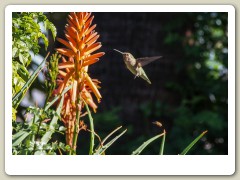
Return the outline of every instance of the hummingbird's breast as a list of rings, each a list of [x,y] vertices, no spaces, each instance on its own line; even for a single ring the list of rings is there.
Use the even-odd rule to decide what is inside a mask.
[[[126,63],[127,63],[133,67],[136,65],[136,60],[132,55],[128,54],[127,54],[125,58]]]

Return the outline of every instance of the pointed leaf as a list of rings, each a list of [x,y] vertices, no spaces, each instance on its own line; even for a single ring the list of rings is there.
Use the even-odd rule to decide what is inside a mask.
[[[193,141],[184,149],[180,155],[186,155],[189,150],[204,136],[207,132],[208,131],[205,131],[202,133]]]
[[[134,151],[133,150],[132,155],[138,155],[152,142],[165,134],[166,133],[162,133],[162,134],[157,135],[146,141],[138,148]]]
[[[90,135],[90,144],[89,155],[92,155],[93,154],[94,142],[94,136],[95,138],[94,131],[94,126],[93,119],[91,115],[91,113],[88,106],[86,102],[84,101],[88,114],[89,121],[90,125],[91,134]]]
[[[104,145],[97,150],[94,154],[95,155],[99,155],[103,154],[106,150],[107,149],[119,138],[127,131],[127,129],[125,130],[117,136],[114,138],[109,142],[105,145]]]
[[[60,116],[60,113],[63,105],[64,99],[64,94],[62,94],[62,97],[58,107],[56,113],[51,121],[50,126],[49,124],[49,129],[47,131],[43,136],[41,139],[41,141],[43,144],[47,144],[49,140],[50,140],[53,133],[54,133],[57,122]]]
[[[13,134],[12,143],[13,148],[15,146],[17,146],[31,133],[29,132],[21,131],[19,132],[14,135]]]
[[[163,155],[165,142],[166,134],[165,129],[164,132],[165,134],[163,136],[160,148],[160,155]]]

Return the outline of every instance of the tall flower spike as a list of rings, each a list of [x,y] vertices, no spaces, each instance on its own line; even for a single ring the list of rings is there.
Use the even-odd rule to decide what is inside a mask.
[[[64,48],[59,48],[55,49],[62,55],[62,61],[59,65],[58,86],[57,90],[54,90],[55,94],[59,94],[68,86],[72,85],[72,89],[71,89],[66,93],[62,110],[61,114],[62,120],[67,128],[66,138],[67,144],[71,146],[72,148],[76,148],[73,142],[73,134],[75,125],[80,122],[76,114],[80,113],[79,110],[83,109],[84,105],[83,100],[96,112],[97,106],[92,97],[93,93],[99,103],[102,97],[98,89],[100,81],[91,78],[88,74],[88,66],[92,65],[99,61],[99,57],[100,58],[106,53],[102,52],[93,53],[101,48],[101,43],[96,41],[101,37],[95,32],[96,24],[92,25],[94,17],[91,13],[83,12],[76,13],[72,11],[68,16],[67,22],[69,23],[65,27],[65,34],[66,40],[61,38],[57,38],[58,41],[66,47]]]

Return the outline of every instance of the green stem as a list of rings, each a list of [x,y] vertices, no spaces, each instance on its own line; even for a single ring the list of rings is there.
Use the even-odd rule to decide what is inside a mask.
[[[160,155],[163,155],[165,142],[166,134],[165,130],[164,129],[164,134],[162,140],[160,150]]]
[[[36,136],[33,132],[32,139],[33,144],[34,142],[34,146],[32,154],[34,155],[34,154],[36,150]],[[32,125],[33,124],[35,124],[36,118],[35,114],[34,116]]]
[[[77,108],[76,117],[76,122],[74,126],[74,131],[73,140],[72,147],[73,149],[71,151],[71,155],[76,155],[76,149],[78,136],[79,130],[80,113],[80,111],[78,107],[79,104],[80,106],[80,98],[78,98],[77,102],[77,106],[76,110]]]
[[[76,155],[77,142],[79,130],[80,112],[81,114],[81,99],[79,90],[80,88],[79,89],[79,85],[78,83],[76,91],[77,97],[76,102],[75,100],[76,108],[76,122],[75,122],[73,135],[72,148],[70,151],[71,156],[72,155]],[[80,74],[76,73],[76,77],[74,77],[78,80],[79,79],[79,75]]]
[[[90,142],[89,155],[92,155],[93,153],[93,149],[95,144],[94,141],[94,136],[95,138],[94,131],[94,126],[93,119],[91,115],[91,113],[88,106],[86,102],[84,101],[88,114],[90,125],[90,132],[91,130],[90,138]]]

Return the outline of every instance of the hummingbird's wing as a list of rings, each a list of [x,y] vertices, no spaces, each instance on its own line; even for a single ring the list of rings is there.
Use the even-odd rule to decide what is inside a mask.
[[[163,57],[161,56],[154,56],[152,57],[148,57],[138,58],[136,59],[139,66],[140,65],[142,67],[152,62],[161,58]]]

